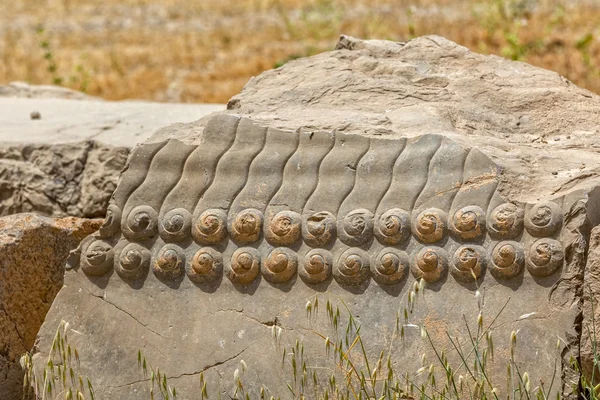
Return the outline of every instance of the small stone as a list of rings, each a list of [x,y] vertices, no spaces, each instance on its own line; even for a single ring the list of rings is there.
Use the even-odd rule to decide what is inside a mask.
[[[30,119],[33,120],[37,120],[41,119],[41,113],[38,111],[32,111],[30,114]]]

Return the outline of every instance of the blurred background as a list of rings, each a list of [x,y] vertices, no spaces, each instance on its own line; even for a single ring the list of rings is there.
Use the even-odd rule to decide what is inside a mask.
[[[358,37],[405,41],[415,36],[439,34],[480,53],[495,54],[556,71],[583,87],[600,94],[600,0],[236,0],[0,0],[0,85],[16,80],[35,84],[56,84],[112,100],[139,99],[173,102],[223,103],[240,90],[249,78],[293,59],[333,49],[341,32]]]

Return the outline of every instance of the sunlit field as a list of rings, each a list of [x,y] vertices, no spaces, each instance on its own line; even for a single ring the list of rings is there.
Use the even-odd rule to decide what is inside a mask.
[[[333,49],[340,33],[365,38],[379,38],[400,41],[427,34],[439,34],[479,52],[496,54],[557,71],[575,83],[595,92],[600,92],[600,1],[596,0],[437,0],[161,0],[0,0],[0,84],[17,80],[37,84],[58,84],[108,99],[145,99],[161,101],[223,103],[240,90],[249,78],[293,58],[310,55]]]

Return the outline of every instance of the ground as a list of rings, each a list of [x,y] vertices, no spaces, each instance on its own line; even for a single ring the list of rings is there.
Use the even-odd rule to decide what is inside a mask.
[[[293,58],[332,49],[340,33],[366,38],[378,38],[402,41],[425,34],[439,34],[479,52],[498,54],[557,71],[579,85],[598,93],[600,89],[600,50],[599,37],[600,2],[592,0],[250,0],[13,0],[1,2],[0,11],[0,84],[20,80],[35,84],[57,83],[108,99],[134,98],[167,101],[223,103],[240,90],[249,78]]]

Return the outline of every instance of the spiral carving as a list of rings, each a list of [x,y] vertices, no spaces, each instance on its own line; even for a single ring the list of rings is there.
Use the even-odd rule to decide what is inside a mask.
[[[407,211],[397,208],[393,208],[383,213],[378,219],[374,228],[374,233],[376,237],[382,244],[391,245],[397,245],[408,239],[410,234],[410,217]]]
[[[105,274],[110,271],[113,267],[114,254],[112,246],[108,243],[102,240],[94,240],[83,249],[83,256],[81,259],[81,267],[84,273],[91,276],[100,276]]]
[[[302,266],[299,273],[301,279],[307,283],[317,284],[323,282],[329,278],[332,273],[333,257],[329,251],[322,249],[312,249],[306,253]]]
[[[308,245],[317,247],[318,246],[323,246],[329,243],[336,235],[336,219],[331,213],[324,211],[310,215],[302,226],[302,234],[305,241]]]
[[[555,233],[559,229],[561,228],[563,220],[563,214],[559,205],[553,202],[543,202],[533,206],[527,215],[525,222],[525,227],[530,234],[537,237],[549,236]]]
[[[296,242],[300,236],[301,228],[301,215],[292,211],[279,211],[265,227],[265,239],[271,244],[277,246],[288,246]]]
[[[359,285],[368,280],[370,271],[370,265],[369,256],[367,252],[361,249],[355,248],[349,248],[341,254],[337,264],[333,270],[333,275],[337,282],[343,285],[354,286]]]
[[[533,243],[529,250],[526,265],[528,270],[533,276],[544,277],[551,275],[562,266],[564,259],[564,251],[562,245],[556,240],[548,238],[542,238]]]
[[[113,236],[119,232],[121,225],[121,221],[122,213],[119,207],[114,204],[109,204],[107,208],[106,215],[105,219],[102,225],[99,229],[99,236],[102,238],[107,238]]]
[[[515,277],[523,270],[525,262],[524,259],[524,251],[522,245],[514,241],[502,241],[495,246],[491,253],[490,268],[490,272],[496,279],[509,279]]]
[[[171,280],[176,280],[183,275],[185,268],[185,257],[183,249],[181,247],[171,244],[167,244],[161,248],[155,261],[152,265],[153,272],[159,279],[168,281]]]
[[[272,250],[265,259],[263,259],[261,270],[265,279],[273,283],[281,283],[289,281],[297,272],[298,258],[295,252],[285,247],[280,247]]]
[[[418,214],[413,223],[413,233],[422,243],[434,243],[439,241],[443,238],[446,228],[446,213],[439,209],[431,208],[424,210]]]
[[[427,282],[436,282],[446,275],[448,268],[448,257],[446,251],[440,247],[429,246],[421,249],[417,254],[411,268],[413,276],[417,279],[423,279]]]
[[[194,255],[189,263],[186,264],[186,274],[191,281],[198,283],[206,283],[217,280],[221,277],[223,269],[223,261],[222,254],[215,250],[209,247],[205,247],[199,249]]]
[[[197,220],[195,222],[192,228],[192,235],[197,243],[204,245],[213,245],[221,242],[227,237],[227,215],[223,210],[217,209],[208,209],[201,213]]]
[[[518,236],[523,231],[523,225],[524,213],[523,209],[512,203],[503,203],[494,208],[488,217],[487,229],[491,237],[495,239],[512,239]]]
[[[119,256],[115,263],[115,270],[120,277],[125,280],[135,280],[145,276],[149,268],[151,257],[150,251],[144,247],[136,243],[130,243],[125,245],[119,254]]]
[[[190,235],[192,219],[191,213],[187,210],[183,208],[176,208],[169,211],[164,215],[159,227],[159,234],[162,239],[168,242],[178,242],[186,239]]]
[[[456,211],[450,223],[450,229],[454,236],[463,240],[472,240],[480,238],[485,232],[485,213],[479,206],[466,206]]]
[[[262,229],[263,217],[262,213],[258,210],[254,209],[247,209],[238,213],[236,216],[231,219],[229,228],[230,234],[232,239],[241,244],[247,244],[255,242],[259,240]]]
[[[243,247],[236,250],[231,257],[231,264],[227,273],[228,277],[232,282],[240,284],[249,284],[257,277],[260,272],[260,262],[261,258],[258,250],[250,247]]]
[[[475,281],[481,277],[486,267],[487,262],[485,250],[481,246],[473,245],[463,245],[458,248],[453,256],[451,273],[455,278],[456,280],[464,282],[471,282]]]
[[[399,282],[404,278],[409,267],[409,258],[407,253],[393,248],[383,248],[376,257],[374,262],[371,266],[371,274],[376,282],[383,285],[391,285]]]
[[[126,221],[126,225],[123,230],[124,235],[128,238],[134,240],[140,240],[153,237],[157,234],[157,227],[158,213],[152,207],[145,205],[141,205],[132,209],[128,215]]]
[[[358,209],[349,212],[343,219],[339,220],[337,229],[340,240],[344,243],[350,246],[358,246],[363,244],[371,238],[373,234],[373,215],[368,209]]]

